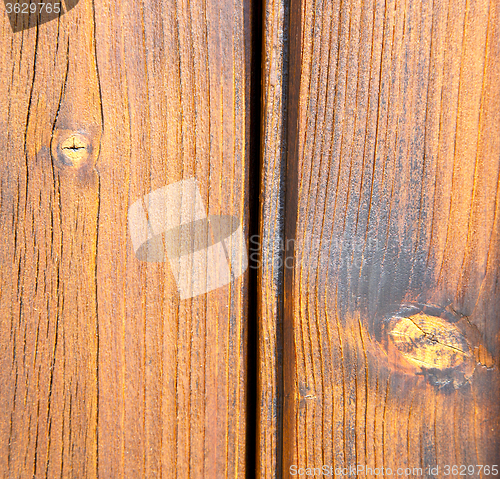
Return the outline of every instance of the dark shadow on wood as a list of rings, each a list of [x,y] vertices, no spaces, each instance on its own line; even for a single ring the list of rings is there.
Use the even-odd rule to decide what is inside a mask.
[[[289,67],[287,109],[287,141],[285,209],[285,242],[284,253],[286,261],[284,269],[283,343],[283,420],[281,448],[282,452],[281,477],[287,477],[286,473],[292,464],[293,456],[295,421],[295,407],[294,403],[295,389],[295,360],[293,294],[295,259],[294,245],[296,230],[298,199],[298,170],[299,148],[298,126],[301,68],[301,0],[290,0],[289,13],[289,36],[288,63]],[[288,264],[288,259],[292,259],[292,264]]]
[[[253,0],[250,6],[251,12],[247,12],[246,19],[251,22],[250,73],[250,127],[249,164],[249,226],[248,237],[250,238],[259,233],[259,207],[261,143],[261,87],[262,65],[262,0]],[[249,292],[247,338],[247,373],[246,442],[246,479],[253,479],[256,475],[257,435],[258,399],[257,401],[258,363],[257,351],[258,347],[258,305],[256,300],[258,289],[258,269],[249,267]]]

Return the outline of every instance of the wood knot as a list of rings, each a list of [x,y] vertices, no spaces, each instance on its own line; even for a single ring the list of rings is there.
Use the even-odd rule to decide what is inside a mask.
[[[467,383],[473,374],[477,363],[487,367],[491,365],[490,357],[484,345],[478,343],[478,337],[470,332],[473,327],[467,319],[435,306],[412,304],[406,304],[397,312],[383,319],[379,324],[380,328],[379,333],[391,367],[407,374],[423,375],[433,384],[440,388],[449,385],[457,389]],[[477,351],[482,351],[480,356]]]
[[[58,132],[55,132],[52,143],[52,154],[54,162],[60,166],[67,167],[79,168],[94,162],[93,159],[94,148],[85,133],[63,130]]]

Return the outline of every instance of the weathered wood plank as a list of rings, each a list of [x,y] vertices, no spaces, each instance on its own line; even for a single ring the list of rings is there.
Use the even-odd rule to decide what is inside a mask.
[[[260,230],[257,238],[250,238],[250,267],[259,267],[258,288],[258,378],[257,457],[256,478],[281,478],[283,381],[282,370],[283,261],[285,164],[286,156],[286,92],[287,82],[288,2],[277,0],[264,2],[263,27],[261,146]]]
[[[227,285],[192,298],[181,299],[173,270],[175,261],[143,262],[135,256],[128,219],[128,206],[166,185],[195,178],[206,215],[234,215],[246,234],[248,227],[249,111],[251,20],[250,1],[196,2],[81,2],[59,19],[23,32],[12,33],[7,16],[2,19],[2,80],[6,87],[1,94],[2,156],[1,225],[4,235],[1,245],[1,317],[0,471],[10,477],[241,477],[245,475],[247,274],[233,276]],[[151,222],[153,214],[184,214],[189,208],[170,201],[165,211],[154,212],[145,204]],[[243,258],[241,247],[235,239],[224,243],[226,257]],[[199,275],[222,275],[222,265],[212,264]]]
[[[249,23],[248,2],[143,2],[107,3],[96,7],[101,22],[98,27],[98,54],[103,94],[105,132],[99,169],[102,184],[98,266],[98,278],[102,280],[99,298],[100,349],[108,354],[100,356],[100,471],[103,476],[144,477],[241,477],[245,469],[245,374],[246,276],[239,277],[230,285],[191,299],[180,300],[168,263],[140,263],[133,253],[127,228],[127,206],[151,191],[182,179],[196,178],[208,214],[234,214],[246,225],[248,209],[248,171]]]
[[[342,468],[359,465],[372,468],[425,467],[439,465],[438,477],[444,477],[444,465],[498,464],[500,457],[498,430],[499,420],[499,270],[500,72],[500,5],[498,1],[476,0],[459,2],[351,1],[320,2],[304,0],[290,13],[301,43],[290,50],[291,62],[300,60],[300,92],[290,92],[291,113],[298,111],[297,143],[288,142],[287,214],[292,220],[297,210],[297,221],[285,226],[287,240],[294,241],[294,270],[285,270],[285,346],[285,362],[284,474],[290,474],[290,466]],[[410,343],[408,325],[403,327],[403,304],[412,304],[423,332],[416,343]],[[441,316],[451,328],[438,328],[442,339],[428,332],[440,322],[432,316]],[[459,359],[451,347],[463,340],[465,352]],[[376,472],[357,471],[363,477],[376,477]],[[472,373],[462,364],[473,361]],[[426,358],[419,367],[413,358]]]
[[[102,124],[100,99],[94,51],[94,26],[91,2],[83,3],[69,15],[36,29],[13,33],[6,16],[2,15],[1,79],[3,86],[1,97],[1,223],[3,231],[1,246],[1,281],[0,358],[2,362],[0,386],[0,470],[3,477],[97,477],[97,311],[96,254],[99,195],[99,182],[94,166],[98,155]],[[75,141],[82,147],[78,151],[69,148]]]
[[[127,227],[127,207],[151,191],[183,179],[196,178],[207,214],[233,214],[247,227],[248,191],[249,6],[248,2],[158,2],[105,2],[95,7],[99,19],[97,48],[103,97],[105,129],[99,170],[101,177],[101,204],[98,257],[100,342],[99,427],[100,474],[105,477],[241,477],[245,470],[245,380],[246,276],[240,276],[230,285],[191,299],[180,300],[169,263],[139,262],[133,252]]]

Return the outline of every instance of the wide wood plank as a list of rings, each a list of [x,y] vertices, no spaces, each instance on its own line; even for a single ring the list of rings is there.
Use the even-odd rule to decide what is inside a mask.
[[[191,213],[187,198],[170,198],[164,209],[154,210],[148,195],[172,184],[196,184],[201,207],[196,213],[211,218],[232,214],[244,234],[248,233],[249,112],[251,25],[250,1],[194,2],[119,2],[83,0],[58,19],[13,34],[7,16],[2,16],[1,109],[1,225],[4,235],[1,245],[0,416],[0,472],[8,477],[180,477],[241,477],[245,475],[247,277],[245,270],[246,248],[235,236],[217,243],[227,260],[204,267],[200,256],[177,274],[181,259],[168,257],[170,245],[166,239],[162,259],[135,254],[129,207],[138,201],[144,206],[149,227],[169,215],[181,220]],[[183,275],[197,275],[201,281],[226,275],[231,260],[230,282],[202,295],[181,294],[177,281]],[[224,229],[211,222],[212,240],[220,239]],[[176,247],[193,249],[191,232],[184,229],[187,240]]]
[[[487,477],[476,465],[495,465],[500,461],[499,421],[500,299],[499,185],[500,155],[500,4],[497,0],[437,1],[304,1],[292,3],[291,20],[297,43],[290,46],[291,84],[300,85],[295,92],[290,87],[289,130],[295,117],[296,134],[290,130],[287,165],[286,239],[294,253],[294,268],[285,270],[284,362],[285,366],[284,475],[292,474],[292,467],[331,467],[352,478],[357,464],[359,477],[380,477],[381,468],[412,468],[407,477],[418,477],[420,468],[424,477],[446,477],[445,465],[474,466],[476,477]],[[427,466],[440,468],[433,476]]]

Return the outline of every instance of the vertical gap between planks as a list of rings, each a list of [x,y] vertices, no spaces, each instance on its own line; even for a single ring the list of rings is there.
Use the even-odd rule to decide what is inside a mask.
[[[250,130],[249,153],[249,237],[259,234],[260,226],[260,217],[259,213],[261,178],[260,172],[261,168],[261,93],[263,33],[262,28],[263,15],[262,10],[262,0],[251,0],[250,88]],[[257,396],[258,366],[258,307],[256,299],[258,295],[258,269],[249,267],[249,294],[247,328],[247,396],[246,459],[246,479],[252,479],[256,478],[257,428],[257,409],[259,405]]]
[[[287,0],[288,4],[288,73],[287,78],[286,147],[285,185],[284,238],[284,254],[287,261],[287,266],[283,268],[283,281],[284,289],[283,293],[282,348],[283,353],[282,388],[282,408],[283,414],[281,439],[278,452],[281,456],[281,469],[279,477],[286,477],[286,474],[293,462],[295,442],[295,365],[294,322],[293,290],[294,286],[295,254],[295,242],[298,200],[298,172],[299,152],[298,123],[301,71],[301,0]],[[288,266],[288,259],[292,259],[292,265]]]

